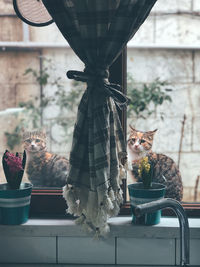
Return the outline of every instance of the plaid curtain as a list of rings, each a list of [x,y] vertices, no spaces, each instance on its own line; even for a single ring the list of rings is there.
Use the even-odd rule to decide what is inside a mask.
[[[120,205],[123,202],[122,193],[120,186],[122,175],[120,160],[126,155],[126,148],[122,129],[116,109],[116,105],[121,108],[122,106],[127,104],[127,99],[119,90],[118,86],[109,83],[109,67],[118,56],[127,43],[135,34],[148,15],[156,0],[43,0],[44,4],[54,20],[59,29],[77,55],[85,63],[85,68],[83,72],[77,71],[69,71],[67,75],[70,78],[87,83],[87,88],[78,107],[77,121],[75,125],[71,152],[69,173],[67,177],[67,183],[63,190],[63,194],[67,202],[68,208],[68,212],[79,217],[76,222],[82,224],[88,229],[102,235],[109,231],[109,227],[106,220],[111,216],[117,215],[119,211]]]

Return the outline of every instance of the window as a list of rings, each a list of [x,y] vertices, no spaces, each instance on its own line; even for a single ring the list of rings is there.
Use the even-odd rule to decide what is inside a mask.
[[[126,66],[127,57],[128,75],[131,74],[138,88],[144,83],[152,82],[158,77],[169,82],[169,87],[174,90],[168,94],[172,97],[172,103],[168,101],[156,109],[156,115],[151,115],[149,120],[137,120],[136,125],[134,120],[128,113],[128,122],[133,123],[141,130],[159,128],[155,142],[155,150],[169,155],[177,162],[180,157],[180,168],[182,173],[184,185],[184,201],[199,201],[199,175],[198,158],[200,154],[198,148],[198,121],[199,117],[198,104],[199,100],[198,85],[199,79],[198,74],[198,59],[200,50],[188,47],[186,42],[184,49],[178,49],[178,44],[184,41],[198,44],[198,32],[195,32],[196,27],[192,27],[199,23],[195,16],[195,6],[185,6],[179,15],[175,13],[180,9],[177,5],[173,11],[171,6],[162,6],[163,1],[158,1],[154,8],[153,12],[135,36],[128,45],[128,52],[126,56],[126,48],[110,69],[110,81],[121,84],[125,94],[127,77]],[[15,151],[22,151],[16,131],[21,132],[21,125],[28,126],[35,123],[45,125],[48,138],[48,151],[68,157],[71,141],[71,136],[76,115],[77,96],[81,94],[79,84],[68,81],[65,76],[65,70],[72,69],[83,69],[82,64],[72,50],[66,47],[66,42],[53,24],[44,28],[36,28],[25,25],[17,18],[9,1],[5,1],[0,8],[0,25],[0,36],[1,46],[1,67],[0,85],[4,93],[0,101],[0,117],[2,128],[0,133],[1,155],[6,148]],[[55,188],[55,184],[47,187],[39,186],[33,190],[31,212],[33,216],[56,215],[61,217],[65,213],[66,205],[60,188]],[[126,137],[126,119],[127,115],[124,110],[120,115],[124,132]],[[167,45],[169,33],[164,31],[169,23],[174,28],[170,31],[172,43]],[[199,211],[199,205],[194,203],[186,205],[192,210]],[[68,110],[63,108],[64,100],[71,100]],[[124,198],[126,202],[128,197],[126,190],[126,182],[124,182]],[[121,212],[125,213],[131,208],[126,203]],[[190,26],[188,30],[189,35],[184,37],[184,28]],[[178,22],[190,22],[179,28]],[[35,121],[31,119],[30,113],[35,114]],[[179,157],[179,148],[182,139],[182,145]],[[42,103],[41,109],[38,114],[38,107]],[[173,136],[173,140],[171,141],[167,136]],[[172,13],[166,14],[166,8]],[[182,123],[186,111],[186,120]],[[168,129],[165,133],[165,124]],[[146,42],[146,48],[142,46]],[[23,122],[19,127],[19,121]],[[164,117],[163,122],[160,115]],[[3,172],[0,177],[4,177]],[[172,47],[175,42],[176,46]]]
[[[177,0],[175,5],[171,5],[165,1],[157,1],[149,16],[135,36],[128,44],[127,54],[128,86],[127,90],[129,95],[137,92],[134,89],[141,91],[139,104],[139,100],[134,110],[128,109],[128,121],[127,125],[131,124],[136,129],[145,131],[158,129],[154,139],[153,151],[164,154],[172,158],[179,167],[181,174],[183,185],[183,197],[182,201],[190,207],[197,207],[200,200],[199,171],[200,173],[199,164],[200,157],[199,144],[199,102],[200,98],[199,87],[199,57],[200,53],[198,36],[199,34],[196,28],[199,23],[197,16],[197,7],[196,2],[193,6],[190,1],[182,5]],[[154,100],[148,105],[148,97],[150,92],[154,92]],[[157,90],[152,90],[157,86]],[[162,89],[160,93],[158,89]]]
[[[21,138],[22,128],[30,130],[40,128],[41,126],[45,129],[47,137],[47,150],[58,155],[68,157],[71,143],[73,129],[73,125],[75,121],[78,98],[81,94],[81,90],[79,84],[69,81],[66,77],[65,72],[69,69],[83,69],[81,61],[76,56],[54,25],[43,28],[37,28],[29,26],[23,23],[16,15],[11,1],[5,1],[1,4],[0,11],[0,24],[1,60],[1,64],[2,70],[0,80],[1,91],[4,92],[0,102],[0,118],[2,129],[0,134],[1,144],[1,157],[6,149],[12,152],[23,152],[23,142]],[[61,194],[61,182],[59,185],[50,180],[43,183],[35,183],[38,181],[34,180],[32,182],[34,186],[33,195],[33,203],[39,196],[43,199],[36,206],[41,209],[41,213],[45,212],[46,199],[48,198],[48,204],[52,202],[56,204],[55,195],[59,195],[65,210],[65,204]],[[5,182],[3,170],[4,169],[0,168],[0,184]],[[26,173],[22,182],[28,181]],[[31,145],[27,137],[26,146]],[[38,141],[37,146],[42,145]],[[34,204],[33,211],[36,212]],[[62,181],[63,185],[66,181]],[[52,195],[50,200],[49,195]]]
[[[12,152],[23,152],[23,147],[21,138],[22,128],[30,130],[44,126],[47,136],[47,146],[48,152],[55,153],[68,158],[70,149],[72,137],[73,127],[76,117],[77,104],[82,93],[80,88],[84,88],[84,84],[75,83],[66,78],[65,72],[70,69],[75,69],[79,70],[83,69],[83,65],[71,49],[66,42],[54,24],[43,28],[35,28],[22,23],[16,16],[11,2],[7,1],[3,5],[0,11],[1,13],[0,22],[3,26],[0,34],[1,48],[1,61],[3,73],[0,79],[0,83],[5,96],[1,99],[0,106],[2,127],[1,136],[1,156],[6,149]],[[31,213],[33,216],[56,215],[65,215],[66,204],[62,196],[61,186],[57,186],[54,181],[41,181],[31,180],[34,186],[31,205]],[[110,78],[112,82],[122,83],[122,74],[121,57],[112,67]],[[1,183],[5,182],[4,176],[2,168],[1,168]],[[26,138],[26,146],[31,146],[30,138]],[[24,182],[28,181],[26,173],[23,179]],[[40,141],[36,145],[40,146]]]

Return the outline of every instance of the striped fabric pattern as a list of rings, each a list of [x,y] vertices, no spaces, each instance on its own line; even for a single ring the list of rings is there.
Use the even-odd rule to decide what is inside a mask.
[[[117,90],[115,85],[111,85],[108,80],[109,74],[109,67],[118,56],[127,43],[135,34],[148,15],[156,0],[43,0],[43,2],[61,32],[77,55],[85,63],[85,68],[83,72],[79,72],[69,73],[68,77],[81,81],[87,82],[87,89],[84,94],[78,108],[77,122],[75,124],[72,147],[70,155],[70,167],[67,179],[67,184],[64,188],[64,196],[68,205],[68,212],[80,216],[78,222],[97,232],[103,236],[108,230],[107,219],[111,216],[116,215],[119,211],[120,205],[123,201],[120,185],[122,175],[120,163],[120,158],[126,156],[126,148],[122,129],[117,112],[116,105],[121,107],[127,103],[127,99]]]

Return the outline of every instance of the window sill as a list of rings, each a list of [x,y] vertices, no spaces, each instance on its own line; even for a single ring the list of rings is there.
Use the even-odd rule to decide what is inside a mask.
[[[83,231],[81,227],[75,224],[74,220],[70,219],[29,219],[27,223],[20,225],[0,225],[0,235],[3,236],[49,236],[54,237],[58,236],[81,237],[88,236],[88,234]],[[167,217],[162,217],[161,221],[158,225],[152,226],[137,226],[131,224],[131,216],[120,216],[109,219],[110,231],[109,237],[123,237],[146,238],[179,238],[179,223],[177,218]],[[190,234],[191,239],[200,239],[200,219],[193,218],[189,218]]]

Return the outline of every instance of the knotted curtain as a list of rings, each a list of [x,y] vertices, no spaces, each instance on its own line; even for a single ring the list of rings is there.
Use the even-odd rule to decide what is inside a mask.
[[[147,17],[156,0],[42,0],[54,20],[57,26],[72,48],[77,55],[85,64],[85,68],[83,72],[77,71],[68,71],[68,78],[82,81],[87,83],[87,88],[81,99],[78,109],[77,120],[74,130],[72,146],[70,154],[70,166],[66,185],[63,189],[63,195],[67,202],[68,208],[68,212],[78,217],[77,222],[84,225],[88,230],[95,231],[102,236],[110,230],[106,220],[111,216],[117,215],[120,209],[120,205],[123,201],[120,185],[122,177],[121,166],[120,160],[126,155],[126,147],[122,129],[117,111],[116,106],[121,107],[127,104],[127,98],[121,94],[117,85],[109,83],[109,67],[119,55],[127,43],[134,35]]]

